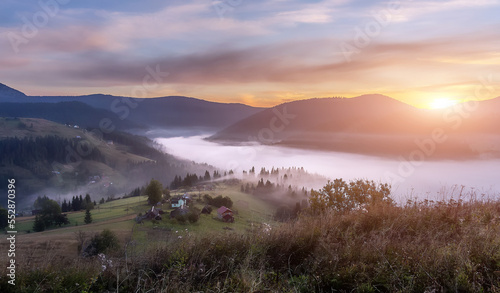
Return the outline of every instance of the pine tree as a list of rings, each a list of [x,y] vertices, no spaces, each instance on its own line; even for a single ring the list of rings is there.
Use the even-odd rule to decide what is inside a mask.
[[[206,181],[210,181],[211,179],[211,178],[210,174],[208,170],[206,170],[204,176],[204,180]]]
[[[79,208],[78,211],[82,210],[84,207],[84,200],[81,194],[79,197],[78,203],[79,201],[79,206],[78,204]]]
[[[89,194],[86,194],[85,199],[84,197],[83,208],[88,209],[92,209],[94,208],[93,203],[91,199]]]
[[[87,225],[88,224],[92,223],[92,217],[90,211],[90,209],[87,209],[85,215],[84,221]]]

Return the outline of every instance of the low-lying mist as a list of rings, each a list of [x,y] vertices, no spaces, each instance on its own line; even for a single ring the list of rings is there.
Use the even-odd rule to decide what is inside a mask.
[[[437,161],[408,161],[402,157],[398,159],[394,159],[336,152],[316,151],[255,144],[233,145],[224,145],[204,140],[204,136],[193,136],[189,137],[159,137],[154,140],[166,147],[166,151],[175,156],[201,163],[206,163],[225,170],[233,170],[237,176],[242,175],[244,170],[248,170],[253,166],[259,170],[262,166],[269,170],[273,167],[302,167],[310,173],[316,173],[329,179],[342,178],[347,181],[357,179],[365,179],[392,184],[393,199],[403,202],[410,198],[442,200],[455,195],[460,190],[480,196],[492,198],[497,198],[500,191],[500,186],[498,182],[499,160],[485,160],[481,159],[464,161],[441,160]],[[320,188],[322,183],[316,182],[312,184],[304,181],[304,188]]]

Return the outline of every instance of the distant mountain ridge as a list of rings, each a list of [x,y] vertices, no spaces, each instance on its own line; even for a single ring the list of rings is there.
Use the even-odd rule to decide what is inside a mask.
[[[27,105],[31,104],[35,105],[42,104],[46,111],[38,111],[34,117],[47,119],[63,123],[60,119],[54,119],[55,112],[61,107],[53,106],[61,102],[72,103],[81,103],[91,107],[80,106],[79,112],[83,114],[97,122],[108,117],[129,123],[116,123],[121,129],[134,128],[179,128],[202,127],[214,131],[224,128],[240,120],[263,110],[264,108],[253,107],[235,103],[219,103],[181,96],[174,96],[144,99],[97,94],[81,96],[27,96],[22,93],[4,85],[0,89],[0,104],[7,103],[14,103]],[[0,111],[0,115],[9,116],[9,111]],[[17,111],[13,116],[28,117]],[[16,107],[10,106],[11,109]]]
[[[477,102],[474,108],[467,111],[467,107],[460,105],[455,108],[436,110],[419,109],[383,95],[365,95],[354,98],[332,98],[303,100],[286,103],[263,111],[240,121],[220,131],[209,138],[209,140],[231,144],[250,141],[309,149],[315,149],[392,157],[407,156],[421,147],[416,142],[428,141],[436,131],[442,133],[444,142],[433,142],[433,150],[425,157],[437,159],[485,157],[500,157],[500,102],[500,98]]]

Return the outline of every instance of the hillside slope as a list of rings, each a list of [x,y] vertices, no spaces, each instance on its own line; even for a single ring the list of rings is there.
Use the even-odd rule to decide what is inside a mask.
[[[210,137],[209,140],[234,143],[245,141],[256,141],[267,144],[276,144],[311,149],[317,149],[396,157],[410,155],[412,151],[421,149],[422,142],[432,140],[434,145],[430,153],[425,155],[429,158],[463,158],[500,156],[500,150],[497,143],[500,133],[497,127],[500,122],[500,98],[479,102],[475,106],[473,111],[462,105],[444,110],[432,110],[418,109],[383,95],[367,95],[348,99],[337,98],[304,100],[287,103],[268,109],[242,120]],[[435,132],[439,134],[440,139],[435,139]]]
[[[30,196],[49,194],[53,196],[57,195],[89,193],[98,198],[118,195],[145,184],[153,177],[167,185],[177,175],[189,172],[202,174],[206,170],[212,170],[211,166],[203,166],[182,160],[161,152],[152,146],[152,142],[146,138],[116,131],[108,134],[101,134],[71,127],[41,119],[29,118],[0,118],[0,151],[2,155],[0,159],[0,180],[5,181],[11,178],[16,179],[17,200],[21,202],[29,202]],[[5,199],[5,185],[0,187],[2,198]]]

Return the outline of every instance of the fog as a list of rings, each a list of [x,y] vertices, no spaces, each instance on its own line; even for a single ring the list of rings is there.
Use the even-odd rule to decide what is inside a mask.
[[[499,198],[500,188],[498,177],[500,169],[500,160],[444,161],[408,162],[403,160],[391,159],[352,154],[287,148],[283,147],[253,144],[237,145],[223,145],[205,140],[203,135],[186,137],[159,137],[155,139],[159,144],[163,145],[170,154],[200,163],[206,163],[225,170],[233,170],[238,175],[254,166],[258,171],[262,167],[268,168],[277,167],[304,167],[306,171],[324,176],[330,179],[341,178],[345,180],[364,179],[390,183],[392,186],[393,198],[400,202],[404,202],[410,198],[441,200],[458,196],[460,189],[468,196],[472,193],[478,197]],[[305,186],[309,188],[319,188],[319,186]]]

